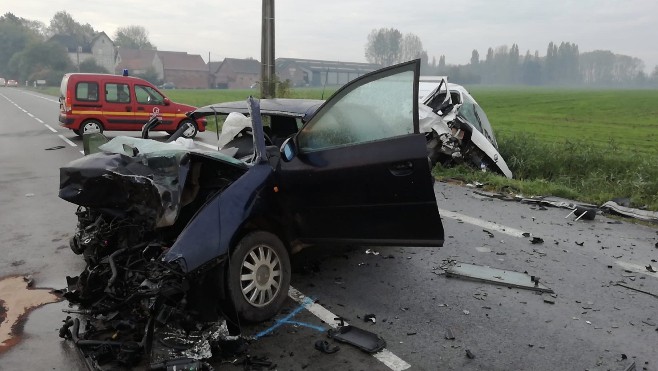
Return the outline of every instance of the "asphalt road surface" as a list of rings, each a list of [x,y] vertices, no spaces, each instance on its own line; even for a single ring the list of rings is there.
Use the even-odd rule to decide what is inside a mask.
[[[575,221],[566,210],[479,197],[466,187],[437,182],[435,190],[446,233],[444,248],[392,248],[308,249],[293,258],[292,287],[311,301],[290,298],[281,314],[270,322],[242,327],[244,335],[260,337],[249,345],[249,355],[265,357],[281,370],[623,370],[635,363],[636,370],[658,370],[658,297],[646,293],[658,294],[658,274],[647,271],[646,266],[658,267],[657,229],[598,216],[592,221]],[[58,198],[59,167],[81,156],[81,141],[70,131],[59,126],[57,119],[58,106],[56,98],[17,88],[0,88],[0,277],[32,274],[36,287],[64,288],[66,275],[77,276],[85,264],[68,249],[68,239],[75,229],[75,206]],[[23,323],[21,342],[0,355],[0,370],[85,370],[73,344],[57,337],[66,303],[54,303],[33,311]],[[522,289],[446,277],[440,267],[453,260],[535,275],[556,293],[552,296]],[[326,355],[314,349],[316,340],[327,340],[326,333],[337,316],[383,337],[387,341],[386,351],[372,355],[341,343],[339,352]],[[212,148],[214,133],[200,133],[197,144]],[[213,361],[215,369],[242,370],[242,365]],[[543,239],[544,244],[531,244],[524,232]],[[364,322],[365,314],[375,314],[376,322]],[[451,332],[455,339],[446,339],[446,332]],[[631,290],[616,283],[644,291]]]

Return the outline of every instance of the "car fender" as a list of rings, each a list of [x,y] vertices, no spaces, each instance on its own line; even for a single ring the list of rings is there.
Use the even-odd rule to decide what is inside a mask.
[[[163,257],[163,261],[179,263],[184,272],[188,273],[210,262],[220,260],[223,255],[227,254],[241,234],[242,228],[254,215],[263,214],[265,210],[274,209],[272,205],[274,196],[273,176],[274,172],[271,166],[265,162],[253,166],[242,176],[223,191],[210,200],[195,216],[182,231],[172,246]],[[272,213],[271,217],[276,217],[276,212]]]
[[[471,132],[471,142],[479,148],[483,153],[487,155],[490,159],[500,170],[507,178],[513,178],[513,175],[511,171],[503,158],[498,151],[489,140],[471,124],[465,121],[470,128]]]

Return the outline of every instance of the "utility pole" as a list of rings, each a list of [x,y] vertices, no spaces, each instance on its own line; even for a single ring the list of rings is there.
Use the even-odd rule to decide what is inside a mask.
[[[261,52],[261,98],[275,98],[275,21],[274,0],[262,0],[262,29]]]

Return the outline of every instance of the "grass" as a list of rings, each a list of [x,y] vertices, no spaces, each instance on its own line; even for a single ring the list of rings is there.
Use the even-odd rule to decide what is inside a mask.
[[[658,90],[583,90],[569,89],[475,86],[468,89],[486,112],[495,130],[501,154],[516,176],[512,180],[492,174],[461,167],[450,169],[435,168],[435,175],[440,178],[453,177],[486,183],[489,189],[530,195],[552,195],[599,204],[616,197],[630,197],[633,207],[645,207],[651,210],[658,210]],[[258,89],[236,90],[197,90],[177,89],[164,91],[172,100],[197,106],[245,99],[250,95],[259,96]],[[333,87],[326,90],[306,88],[291,90],[291,98],[327,99],[337,88]],[[58,88],[46,88],[39,91],[57,95]],[[213,120],[209,120],[210,130],[214,129]]]

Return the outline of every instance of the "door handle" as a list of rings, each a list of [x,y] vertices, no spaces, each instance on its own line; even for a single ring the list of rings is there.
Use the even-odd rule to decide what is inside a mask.
[[[127,112],[131,112],[132,111],[132,107],[130,106],[126,106],[125,108]]]
[[[136,110],[140,111],[144,111],[144,107],[140,107],[142,106],[136,108],[138,109]]]
[[[413,162],[409,161],[404,161],[400,162],[394,163],[389,166],[389,170],[393,176],[405,176],[409,175],[413,173]]]

